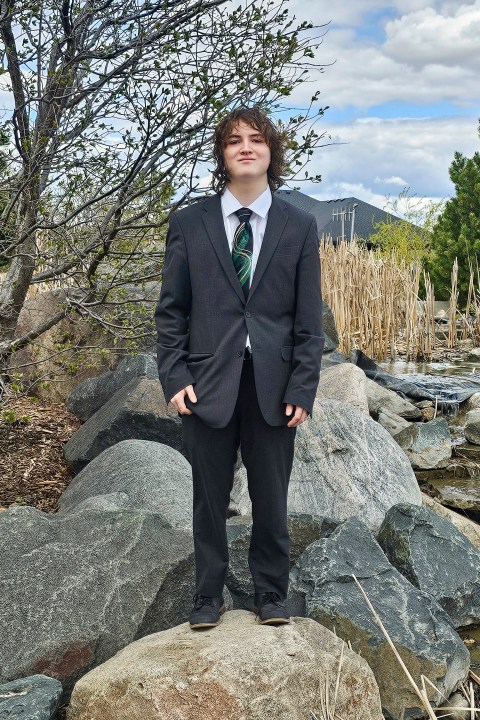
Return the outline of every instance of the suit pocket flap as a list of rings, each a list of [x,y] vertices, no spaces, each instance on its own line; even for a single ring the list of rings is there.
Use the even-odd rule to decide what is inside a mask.
[[[212,357],[215,353],[189,353],[187,360],[187,362],[193,362],[198,361]]]
[[[292,359],[294,346],[283,346],[281,349],[281,354],[283,359],[287,361],[293,360]]]

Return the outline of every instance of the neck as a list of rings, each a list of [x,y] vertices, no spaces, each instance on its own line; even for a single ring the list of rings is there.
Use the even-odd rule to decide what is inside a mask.
[[[265,191],[268,186],[268,181],[264,178],[258,178],[260,179],[252,181],[250,178],[249,181],[244,183],[238,181],[230,181],[227,185],[228,189],[241,204],[245,207],[252,203]]]

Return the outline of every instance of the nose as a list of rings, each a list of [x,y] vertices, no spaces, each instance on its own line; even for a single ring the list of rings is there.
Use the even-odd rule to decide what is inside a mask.
[[[242,141],[241,152],[243,153],[247,153],[251,152],[251,144],[249,140],[247,139],[246,139]]]

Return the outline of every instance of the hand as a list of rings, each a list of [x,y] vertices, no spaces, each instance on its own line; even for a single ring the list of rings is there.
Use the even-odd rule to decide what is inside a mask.
[[[197,403],[197,399],[192,384],[186,387],[178,392],[171,400],[172,403],[180,414],[192,414],[192,410],[189,410],[186,406],[184,400],[186,393],[191,402]]]
[[[302,423],[306,420],[309,414],[307,410],[299,406],[294,406],[293,404],[287,403],[285,414],[290,415],[293,411],[294,407],[296,408],[293,416],[290,420],[287,425],[289,427],[296,427]]]

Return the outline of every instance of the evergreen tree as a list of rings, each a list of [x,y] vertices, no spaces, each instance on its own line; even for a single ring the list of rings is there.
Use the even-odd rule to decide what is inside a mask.
[[[433,251],[427,264],[435,289],[435,296],[440,299],[448,299],[451,283],[451,273],[455,257],[458,257],[458,286],[460,302],[465,302],[468,290],[470,275],[470,266],[474,270],[476,279],[480,255],[480,154],[477,150],[471,158],[467,158],[459,152],[455,153],[453,161],[449,169],[449,175],[455,187],[455,196],[448,201],[434,228],[432,245]]]

